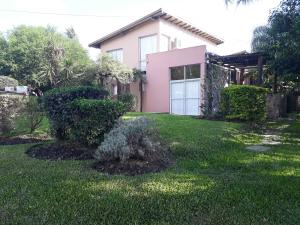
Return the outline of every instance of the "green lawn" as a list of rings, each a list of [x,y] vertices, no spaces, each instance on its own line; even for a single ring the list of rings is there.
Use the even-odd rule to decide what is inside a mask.
[[[241,125],[234,123],[200,120],[181,116],[159,115],[147,115],[157,120],[162,137],[171,144],[171,149],[176,159],[176,164],[171,168],[158,174],[150,174],[133,177],[103,175],[89,168],[92,161],[43,161],[30,158],[23,153],[31,145],[5,146],[0,146],[0,224],[9,224],[32,225],[38,224],[61,225],[115,224],[119,225],[138,224],[183,225],[187,224],[204,225],[237,225],[263,225],[267,224],[274,225],[282,224],[287,225],[295,225],[300,224],[300,146],[297,140],[300,136],[300,119],[283,131],[287,138],[288,143],[278,146],[274,146],[270,152],[264,153],[255,153],[245,150],[245,143],[255,143],[261,139],[258,135],[241,132]],[[140,114],[130,114],[125,117],[133,117]]]

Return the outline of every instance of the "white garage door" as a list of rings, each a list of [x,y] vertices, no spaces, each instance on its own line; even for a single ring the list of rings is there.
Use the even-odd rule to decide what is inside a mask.
[[[185,115],[199,115],[200,113],[200,66],[199,64],[195,65],[192,65],[180,67],[171,68],[170,94],[170,108],[172,114]]]

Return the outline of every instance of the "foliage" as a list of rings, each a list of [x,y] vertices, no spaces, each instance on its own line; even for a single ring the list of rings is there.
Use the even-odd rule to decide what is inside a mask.
[[[133,94],[127,93],[123,94],[122,94],[118,96],[118,100],[123,103],[124,103],[125,107],[125,110],[128,112],[135,111],[137,102],[136,98]]]
[[[8,43],[7,41],[2,34],[1,32],[0,34],[0,75],[10,75],[11,71],[11,67],[8,52]]]
[[[28,124],[29,130],[30,128],[30,133],[32,133],[41,126],[45,115],[38,97],[34,96],[30,96],[25,106],[25,113],[24,115]]]
[[[143,159],[147,155],[156,150],[155,146],[155,142],[153,140],[153,136],[155,135],[155,131],[152,120],[151,121],[145,117],[139,117],[134,119],[125,121],[121,121],[106,135],[104,140],[95,153],[95,158],[101,161],[119,160],[124,162],[131,158],[139,159]]]
[[[4,89],[5,87],[14,86],[18,86],[18,81],[10,77],[6,76],[0,76],[0,89]]]
[[[269,71],[274,77],[274,91],[277,92],[277,81],[279,77],[281,81],[286,82],[290,81],[299,82],[300,67],[299,63],[300,57],[300,2],[297,0],[283,0],[278,8],[272,11],[267,25],[256,28],[253,34],[252,46],[253,52],[263,52],[267,55]]]
[[[227,119],[235,119],[239,120],[252,122],[257,123],[263,122],[266,118],[266,99],[267,89],[262,88],[254,86],[242,85],[233,85],[226,88],[222,91],[221,98],[221,105],[220,107],[222,115]]]
[[[45,95],[43,98],[43,102],[44,106],[49,118],[52,132],[54,132],[56,138],[61,139],[68,139],[69,135],[69,132],[72,116],[70,105],[69,103],[76,99],[80,98],[91,99],[102,99],[108,96],[108,92],[100,88],[85,86],[80,86],[76,87],[55,88],[45,93]]]
[[[4,95],[0,95],[0,136],[5,135],[7,135],[13,130],[16,118],[20,113],[24,107],[24,103],[26,100],[26,96],[6,94]]]
[[[189,225],[193,224],[220,225],[271,225],[277,224],[294,225],[299,224],[300,212],[300,195],[299,191],[300,179],[300,150],[299,146],[300,130],[300,116],[297,121],[281,120],[278,126],[286,135],[298,138],[298,142],[285,142],[276,146],[272,146],[272,151],[264,153],[253,153],[245,150],[245,145],[249,140],[249,136],[245,134],[239,140],[235,139],[236,135],[243,134],[242,124],[221,121],[201,120],[185,116],[176,116],[164,114],[151,114],[129,113],[125,117],[130,118],[142,115],[155,119],[157,127],[163,139],[168,141],[171,145],[171,150],[176,160],[176,164],[167,170],[159,173],[147,174],[133,177],[129,176],[110,176],[93,170],[89,167],[94,161],[67,161],[61,160],[54,162],[32,159],[23,153],[28,149],[29,145],[0,146],[0,192],[1,224],[14,224],[31,225],[44,223],[76,225],[80,224],[131,225]],[[16,214],[16,204],[20,205]]]
[[[2,75],[11,75],[22,83],[30,84],[33,86],[43,87],[52,86],[66,86],[71,79],[76,75],[84,72],[85,68],[91,62],[86,51],[80,44],[77,39],[71,39],[59,33],[52,27],[35,27],[22,25],[15,28],[9,32],[7,37],[6,60],[9,64],[9,70]],[[64,54],[59,57],[55,57],[58,50],[63,50]],[[55,74],[55,83],[52,79]]]
[[[217,65],[211,64],[213,63],[208,63],[207,66],[207,74],[205,77],[205,82],[203,82],[202,86],[205,94],[203,106],[202,104],[201,107],[202,112],[206,117],[215,116],[219,109],[221,98],[221,92],[225,85],[228,80],[229,74],[229,70],[225,70],[224,68]]]
[[[71,134],[73,139],[83,144],[92,146],[99,145],[103,140],[104,134],[110,131],[113,127],[117,119],[125,113],[125,108],[124,104],[118,101],[110,100],[109,99],[103,100],[80,99],[75,101],[71,104],[72,115]]]
[[[248,4],[254,1],[252,0],[225,0],[226,5],[236,3],[237,5],[244,4]]]

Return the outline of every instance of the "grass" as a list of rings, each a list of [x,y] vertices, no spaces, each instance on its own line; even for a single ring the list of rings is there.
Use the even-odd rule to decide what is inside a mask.
[[[225,122],[200,120],[182,116],[158,115],[146,114],[156,120],[162,137],[169,142],[177,162],[173,167],[161,173],[132,177],[103,175],[89,168],[92,161],[46,161],[29,158],[23,153],[31,145],[0,146],[0,224],[20,224],[24,225],[47,224],[75,225],[80,224],[115,224],[124,225],[128,224],[175,225],[193,224],[198,225],[257,225],[272,225],[276,224],[292,225],[299,224],[300,218],[300,147],[293,142],[287,142],[281,145],[272,147],[271,152],[261,153],[254,153],[245,150],[245,143],[255,143],[260,141],[259,135],[242,132],[240,124]],[[282,131],[287,135],[296,138],[300,138],[300,117],[297,121]],[[132,113],[125,116],[129,118],[141,115],[137,113]]]

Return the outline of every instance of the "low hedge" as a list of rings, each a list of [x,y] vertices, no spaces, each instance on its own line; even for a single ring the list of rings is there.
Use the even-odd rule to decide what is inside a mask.
[[[124,103],[126,108],[126,110],[127,112],[131,112],[136,110],[137,101],[135,96],[129,93],[124,93],[126,94],[122,94],[118,96],[118,100]]]
[[[73,101],[71,105],[72,113],[71,137],[75,140],[85,145],[96,146],[100,144],[103,140],[104,134],[109,132],[113,127],[118,118],[123,115],[126,111],[125,105],[121,102],[107,99],[103,100],[95,100],[82,99]]]
[[[70,129],[70,125],[72,121],[70,104],[73,100],[78,99],[102,99],[106,98],[109,94],[105,89],[100,88],[88,86],[78,86],[76,87],[55,88],[45,93],[45,95],[43,98],[43,104],[48,116],[50,121],[50,125],[51,129],[55,136],[57,138],[61,140],[65,140],[69,138]]]
[[[266,120],[266,95],[269,91],[267,89],[259,87],[247,85],[233,85],[226,88],[222,91],[221,96],[221,102],[220,109],[221,113],[226,119],[235,120],[247,121],[251,122],[258,123],[262,122]]]

